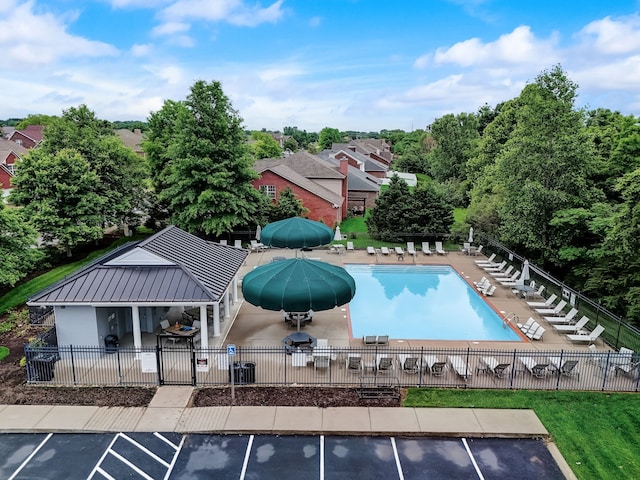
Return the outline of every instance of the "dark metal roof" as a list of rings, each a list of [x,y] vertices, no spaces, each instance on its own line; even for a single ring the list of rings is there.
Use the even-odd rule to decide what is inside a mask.
[[[28,300],[29,305],[156,302],[161,303],[195,303],[219,301],[248,255],[248,250],[206,241],[172,226],[170,226],[145,240],[130,244],[97,260],[73,275],[42,291]],[[159,266],[145,262],[137,265],[126,260],[117,265],[117,260],[126,257],[135,247],[169,261]]]

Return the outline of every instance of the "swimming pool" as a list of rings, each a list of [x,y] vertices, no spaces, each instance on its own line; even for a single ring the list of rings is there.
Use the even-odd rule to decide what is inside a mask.
[[[498,315],[468,283],[452,268],[447,266],[417,265],[410,266],[349,264],[344,267],[356,281],[356,294],[349,305],[352,333],[354,338],[370,335],[388,335],[393,339],[478,340],[507,341],[521,341],[520,337],[510,328],[504,328],[502,320]]]

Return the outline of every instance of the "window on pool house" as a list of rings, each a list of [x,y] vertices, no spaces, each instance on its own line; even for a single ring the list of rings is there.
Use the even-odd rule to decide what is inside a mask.
[[[261,187],[260,185],[260,190],[268,195],[270,199],[275,200],[276,198],[276,186],[274,185],[262,185]]]

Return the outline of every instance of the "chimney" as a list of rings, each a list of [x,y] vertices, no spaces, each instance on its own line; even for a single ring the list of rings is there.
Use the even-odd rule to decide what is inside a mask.
[[[344,157],[340,160],[339,169],[340,173],[344,174],[344,178],[342,181],[342,194],[343,198],[342,213],[342,219],[346,218],[347,207],[348,185],[348,168],[349,164],[348,162],[348,158]]]

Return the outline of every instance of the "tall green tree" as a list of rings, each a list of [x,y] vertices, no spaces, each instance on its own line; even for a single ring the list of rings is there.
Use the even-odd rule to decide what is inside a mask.
[[[98,193],[96,187],[100,180],[88,161],[79,153],[72,149],[63,149],[54,154],[47,153],[42,149],[33,149],[17,164],[16,173],[13,179],[15,187],[10,196],[10,201],[18,205],[24,206],[24,214],[36,228],[44,241],[57,244],[70,256],[74,248],[82,244],[101,238],[103,233],[103,212],[105,200]]]
[[[325,127],[320,132],[318,140],[319,148],[320,150],[329,149],[332,147],[333,143],[338,143],[342,142],[343,138],[339,130],[335,128]]]
[[[115,134],[111,123],[97,118],[94,113],[85,104],[64,111],[62,116],[54,119],[48,126],[39,148],[43,153],[55,156],[63,150],[72,149],[88,162],[92,171],[99,177],[95,187],[95,192],[102,200],[102,209],[100,213],[104,223],[115,225],[139,223],[139,212],[143,209],[147,186],[145,183],[148,173],[144,160],[123,144],[119,137]]]
[[[250,146],[251,151],[256,159],[275,158],[280,158],[282,155],[282,149],[276,140],[270,134],[265,132],[254,131],[250,134],[254,141]]]
[[[167,204],[172,223],[194,234],[218,236],[239,226],[255,225],[259,207],[264,206],[264,197],[250,183],[257,175],[253,168],[253,160],[249,154],[241,118],[223,91],[220,82],[197,81],[191,88],[183,108],[172,104],[166,107],[174,112],[166,116],[168,132],[155,131],[164,123],[150,120],[150,139],[159,139],[161,146],[154,145],[152,140],[145,144],[145,148],[167,148],[167,158],[171,159],[166,176],[161,172],[155,183],[163,189],[157,195]]]
[[[303,205],[301,200],[297,198],[291,189],[287,187],[279,193],[277,203],[273,204],[269,216],[269,222],[273,222],[293,217],[301,216],[309,211]]]
[[[9,209],[0,201],[0,289],[12,287],[28,273],[34,269],[42,260],[44,256],[40,249],[34,248],[37,242],[37,232],[24,217],[21,209]]]

